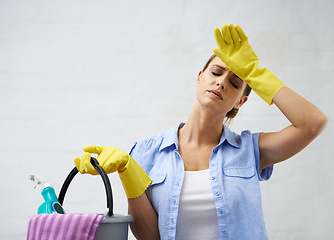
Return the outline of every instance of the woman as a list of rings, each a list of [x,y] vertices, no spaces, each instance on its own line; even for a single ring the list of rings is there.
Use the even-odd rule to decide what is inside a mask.
[[[306,147],[321,131],[326,123],[326,117],[318,108],[287,87],[273,74],[267,69],[258,67],[258,59],[248,42],[248,38],[238,25],[229,24],[214,30],[219,49],[214,49],[215,54],[209,60],[203,70],[199,72],[196,82],[197,87],[196,100],[186,124],[182,123],[171,130],[135,143],[129,156],[118,148],[90,146],[84,148],[82,159],[76,158],[75,163],[81,173],[97,174],[89,162],[91,153],[99,153],[98,160],[108,173],[118,171],[128,198],[129,212],[136,220],[130,225],[134,235],[140,239],[267,239],[262,210],[259,180],[266,180],[270,178],[274,164],[286,160]],[[269,104],[274,103],[292,124],[278,132],[264,133],[252,133],[246,130],[239,135],[229,130],[223,123],[225,119],[234,117],[239,109],[248,99],[250,87]]]

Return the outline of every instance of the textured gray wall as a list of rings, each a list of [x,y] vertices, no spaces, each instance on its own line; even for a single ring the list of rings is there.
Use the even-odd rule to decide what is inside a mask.
[[[168,129],[181,121],[186,121],[194,100],[195,92],[195,78],[216,45],[212,29],[225,23],[236,23],[242,26],[260,59],[260,64],[269,68],[288,86],[314,103],[330,118],[326,130],[309,147],[293,158],[276,166],[271,181],[261,183],[265,218],[270,239],[332,239],[332,229],[334,193],[333,188],[333,154],[330,150],[333,143],[333,111],[334,33],[334,1],[317,0],[299,1],[284,0],[196,1],[159,0],[101,1],[0,0],[0,136],[1,158],[0,190],[1,202],[0,239],[25,239],[28,219],[33,216],[42,200],[39,189],[33,189],[33,184],[28,179],[28,175],[35,174],[49,178],[58,193],[66,176],[74,165],[73,158],[81,155],[83,146],[91,144],[117,146],[127,151],[135,140]],[[275,106],[268,106],[253,92],[250,98],[230,127],[237,132],[247,128],[253,131],[276,131],[287,125],[287,121]],[[77,176],[65,198],[65,207],[68,212],[89,212],[102,213],[106,210],[104,190],[100,178],[88,176]],[[126,198],[117,174],[110,174],[114,190],[115,212],[125,214],[127,210]]]

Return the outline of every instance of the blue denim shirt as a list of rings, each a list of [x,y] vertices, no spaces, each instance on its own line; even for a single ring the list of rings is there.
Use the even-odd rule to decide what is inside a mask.
[[[239,135],[233,132],[225,126],[219,144],[213,149],[210,161],[209,168],[212,191],[217,211],[218,221],[221,239],[234,239],[239,240],[248,239],[261,240],[268,239],[265,227],[262,209],[261,196],[259,181],[269,179],[272,173],[273,166],[268,167],[259,172],[259,147],[258,143],[259,133],[252,134],[250,131],[244,131]],[[137,161],[152,180],[152,184],[147,190],[147,194],[151,203],[158,215],[158,222],[161,240],[175,239],[176,231],[176,222],[177,218],[180,194],[184,176],[184,163],[178,151],[178,129],[183,126],[181,124],[166,132],[161,133],[153,137],[147,138],[135,143],[129,154]]]

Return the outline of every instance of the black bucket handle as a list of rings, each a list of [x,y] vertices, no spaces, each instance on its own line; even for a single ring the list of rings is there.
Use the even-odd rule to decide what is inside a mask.
[[[100,166],[98,161],[95,158],[91,157],[91,163],[96,170],[100,175],[101,176],[105,186],[107,198],[107,207],[109,210],[107,214],[108,216],[112,216],[113,214],[113,199],[111,185],[108,177],[104,169]],[[74,167],[65,180],[62,187],[59,195],[58,200],[61,205],[63,205],[64,198],[69,185],[75,176],[79,171],[76,167]]]

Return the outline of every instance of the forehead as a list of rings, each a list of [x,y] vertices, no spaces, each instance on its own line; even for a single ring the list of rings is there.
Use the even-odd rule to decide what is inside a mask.
[[[209,65],[209,66],[216,65],[220,66],[224,68],[226,68],[226,66],[224,62],[218,57],[214,57],[216,58],[213,58]]]

